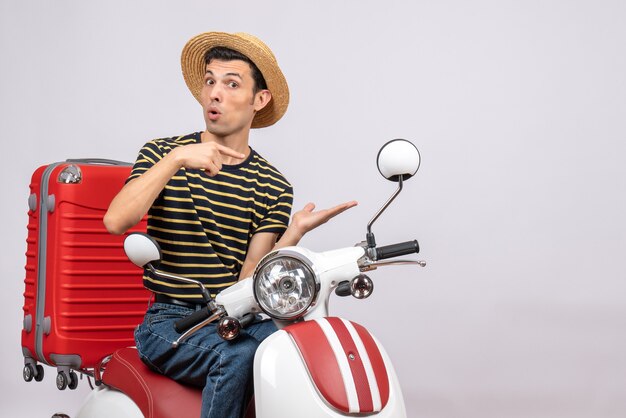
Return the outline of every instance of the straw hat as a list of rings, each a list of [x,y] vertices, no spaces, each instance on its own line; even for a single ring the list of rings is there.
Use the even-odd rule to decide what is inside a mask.
[[[270,126],[279,120],[286,112],[289,102],[289,89],[285,78],[271,50],[260,39],[245,33],[206,32],[198,35],[189,40],[183,49],[181,59],[182,72],[186,83],[191,92],[198,101],[200,101],[200,94],[203,86],[206,69],[204,58],[207,51],[214,47],[220,46],[229,48],[239,52],[248,57],[260,70],[272,95],[271,101],[260,111],[255,115],[251,128],[260,128]]]

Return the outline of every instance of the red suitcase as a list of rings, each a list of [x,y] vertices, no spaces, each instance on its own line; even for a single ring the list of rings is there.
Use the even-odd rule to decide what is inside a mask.
[[[22,333],[22,348],[25,361],[23,376],[26,381],[43,379],[43,368],[39,363],[57,367],[57,387],[61,389],[77,387],[77,376],[74,369],[89,375],[102,359],[117,349],[134,344],[133,328],[142,321],[150,296],[142,283],[142,271],[129,261],[123,251],[123,236],[110,235],[104,227],[102,219],[112,199],[122,187],[130,172],[131,164],[107,160],[91,159],[86,160],[70,160],[40,167],[33,174],[30,186],[24,305],[24,321]],[[130,231],[146,231],[145,219]]]

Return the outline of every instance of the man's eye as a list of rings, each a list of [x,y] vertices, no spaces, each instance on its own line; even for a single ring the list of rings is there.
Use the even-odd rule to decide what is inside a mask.
[[[204,82],[208,85],[212,85],[215,84],[214,80],[212,79],[208,79]]]
[[[233,81],[232,81],[228,83],[228,86],[232,88],[236,88],[238,87],[238,83],[237,83]]]

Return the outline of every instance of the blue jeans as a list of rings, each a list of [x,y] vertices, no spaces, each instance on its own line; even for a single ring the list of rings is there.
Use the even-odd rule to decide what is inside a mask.
[[[196,332],[176,348],[171,345],[180,335],[174,329],[174,322],[192,313],[193,309],[169,304],[155,303],[147,311],[143,323],[138,326],[135,332],[135,340],[140,357],[152,369],[182,383],[204,388],[202,394],[202,418],[240,418],[244,412],[244,402],[252,387],[252,375],[254,354],[261,341],[274,332],[276,328],[272,321],[255,322],[242,331],[236,340],[226,341],[217,336],[215,323],[210,324]]]

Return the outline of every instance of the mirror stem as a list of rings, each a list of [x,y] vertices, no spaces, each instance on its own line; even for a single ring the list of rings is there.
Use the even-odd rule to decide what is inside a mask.
[[[394,193],[387,201],[383,206],[375,215],[370,221],[367,226],[367,236],[366,234],[367,239],[368,247],[373,249],[376,245],[374,234],[370,231],[373,224],[387,208],[393,201],[401,191],[403,187],[403,175],[398,176],[398,177],[398,188]]]
[[[155,269],[151,262],[146,265],[153,274],[161,277],[166,278],[180,282],[191,284],[199,286],[201,290],[203,299],[207,304],[213,300],[210,294],[200,281],[186,278],[172,275]]]

